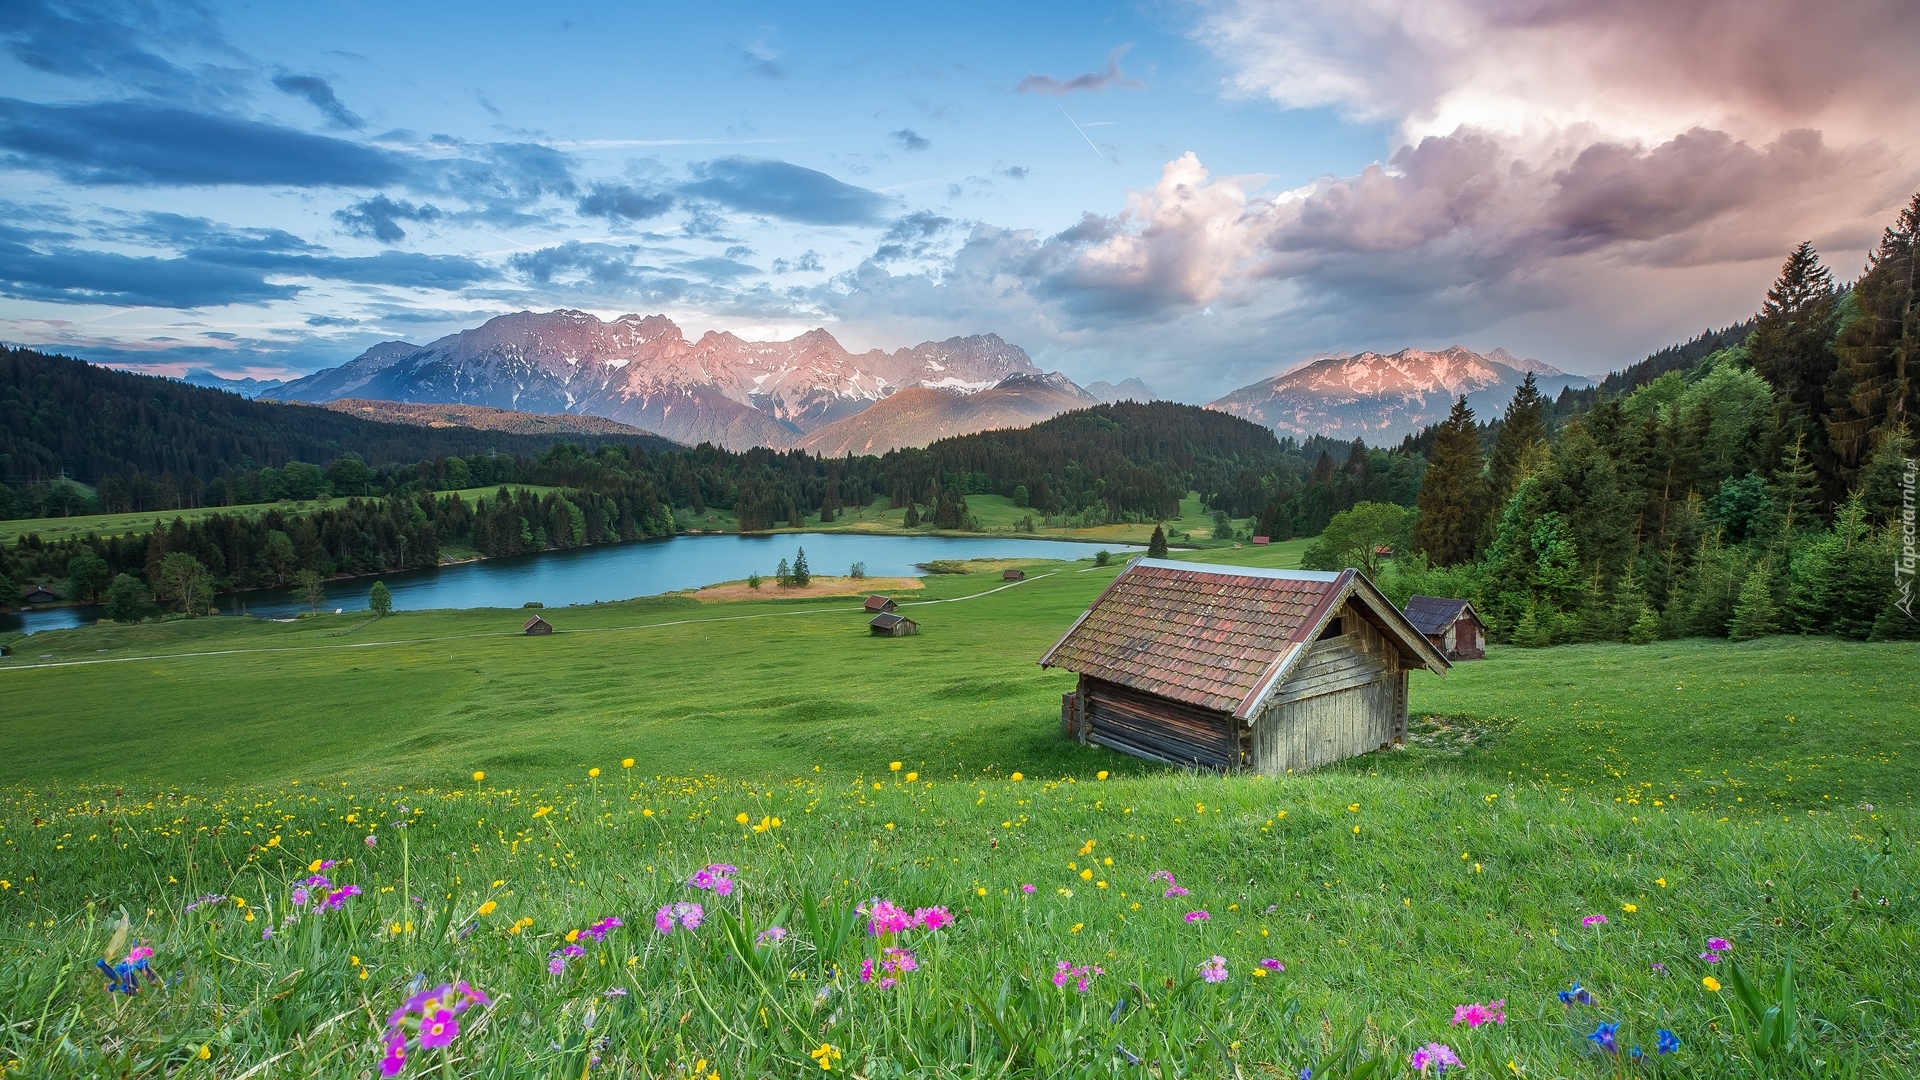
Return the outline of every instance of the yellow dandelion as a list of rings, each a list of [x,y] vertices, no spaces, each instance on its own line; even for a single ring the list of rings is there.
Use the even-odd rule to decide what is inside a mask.
[[[1084,927],[1084,923],[1075,923],[1070,929],[1070,933],[1079,933]]]
[[[1110,773],[1106,770],[1101,770],[1096,773],[1096,779],[1100,781],[1104,781],[1108,779]]]
[[[483,916],[491,915],[497,908],[497,901],[489,900],[480,905],[478,909],[478,915]]]
[[[1013,782],[1019,782],[1025,778],[1021,772],[1015,771],[1010,776],[1010,780]]]
[[[918,774],[917,771],[910,771],[906,773],[905,778],[907,782],[916,782],[918,778]]]
[[[749,823],[750,819],[749,815],[743,811],[737,814],[735,819],[738,824],[742,825],[746,825]]]
[[[597,767],[593,767],[588,770],[588,774],[590,778],[597,778],[600,774],[601,770]]]
[[[484,771],[476,770],[472,775],[473,780],[476,782],[480,782],[484,781],[485,777]]]
[[[1662,877],[1656,879],[1656,884],[1663,889],[1667,887],[1667,883],[1666,878]]]
[[[1091,868],[1080,871],[1080,876],[1082,880],[1092,880],[1094,875]]]
[[[984,887],[977,887],[976,893],[979,897],[983,897],[987,896],[987,889]]]
[[[1722,985],[1718,980],[1711,976],[1707,976],[1702,979],[1703,986],[1710,991],[1717,992],[1722,989]]]
[[[1637,912],[1637,905],[1630,903],[1622,903],[1622,910],[1627,913],[1632,913]]]
[[[893,761],[889,763],[888,767],[890,771],[897,772],[902,771],[903,763],[899,761]]]

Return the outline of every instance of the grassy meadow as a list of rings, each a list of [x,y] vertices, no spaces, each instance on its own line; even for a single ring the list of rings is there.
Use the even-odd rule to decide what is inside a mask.
[[[288,517],[305,515],[325,508],[332,500],[284,500],[272,503],[203,507],[173,510],[68,516],[62,517],[0,520],[0,542],[11,543],[24,536],[35,535],[48,542],[81,538],[91,535],[108,537],[151,532],[156,524],[169,525],[177,518],[190,522],[216,515],[239,515],[253,520],[274,509]],[[495,487],[463,489],[456,493],[469,502],[480,496],[492,497],[499,489]],[[509,486],[515,490],[523,489],[540,495],[560,489],[550,486],[515,484]]]
[[[383,1072],[388,1016],[418,988],[464,980],[486,993],[444,1047],[402,1025],[403,1075],[518,1077],[1002,1076],[1409,1076],[1416,1049],[1445,1042],[1470,1076],[1906,1077],[1919,1067],[1914,743],[1920,728],[1920,647],[1792,638],[1513,650],[1414,681],[1411,745],[1285,780],[1187,775],[1059,740],[1057,703],[1074,678],[1033,663],[1120,567],[1032,563],[1026,583],[1004,589],[997,575],[933,576],[902,607],[923,626],[917,638],[874,639],[847,598],[702,603],[680,596],[548,611],[559,632],[526,639],[518,611],[351,613],[280,624],[214,619],[37,634],[0,663],[0,1054],[18,1076],[367,1076]],[[158,985],[113,995],[94,961],[140,942]],[[1794,1026],[1761,1029],[1738,1002],[1736,967],[1764,1012],[1791,956]],[[1299,553],[1277,545],[1196,555],[1272,566]],[[1455,1006],[1498,1000],[1505,1022],[1455,1026]],[[876,900],[951,913],[904,929]],[[697,929],[654,920],[702,904]],[[1617,1055],[1587,1037],[1616,1021]],[[1578,980],[1592,1004],[1558,998]]]

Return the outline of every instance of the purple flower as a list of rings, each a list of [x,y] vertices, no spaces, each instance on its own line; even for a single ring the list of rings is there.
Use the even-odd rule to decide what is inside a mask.
[[[345,905],[346,901],[363,893],[358,885],[347,885],[330,891],[321,903],[324,910],[337,910]]]
[[[309,893],[307,888],[302,885],[293,889],[290,895],[291,903],[298,908],[307,905]]]
[[[917,970],[918,966],[916,956],[908,949],[890,946],[884,949],[878,961],[871,957],[863,959],[860,970],[860,978],[863,983],[872,983],[884,991],[898,985],[898,976]]]
[[[381,1075],[389,1077],[399,1074],[404,1068],[406,1061],[406,1040],[405,1035],[396,1031],[389,1034],[386,1041],[385,1052],[381,1064]]]
[[[1284,964],[1279,960],[1272,958],[1265,958],[1259,961],[1259,966],[1266,970],[1277,972],[1283,972],[1286,970]]]
[[[1431,1066],[1437,1069],[1436,1076],[1443,1077],[1447,1068],[1461,1066],[1460,1060],[1447,1044],[1430,1043],[1413,1052],[1410,1063],[1415,1070],[1424,1074]]]
[[[760,932],[756,937],[756,945],[763,946],[780,943],[787,936],[788,932],[785,928],[775,925]]]
[[[1452,1023],[1456,1026],[1464,1024],[1472,1029],[1487,1023],[1503,1025],[1505,1020],[1503,998],[1483,1004],[1478,1003],[1456,1006]]]
[[[1609,921],[1607,916],[1603,914],[1593,914],[1585,917],[1581,920],[1583,927],[1591,927],[1597,925],[1607,925]]]
[[[1718,937],[1712,937],[1707,940],[1707,948],[1711,951],[1717,953],[1731,950],[1733,946],[1731,942],[1724,938]]]
[[[912,928],[915,924],[913,916],[890,901],[882,899],[876,899],[868,912],[870,921],[870,932],[876,937],[891,933],[897,934]]]
[[[1175,879],[1171,872],[1163,870],[1157,870],[1149,874],[1148,881],[1150,883],[1158,881],[1163,881],[1170,886],[1175,884]]]
[[[1582,986],[1580,982],[1576,981],[1569,990],[1558,991],[1558,996],[1563,1005],[1570,1006],[1575,1004],[1592,1005],[1594,1000],[1591,994]]]
[[[1225,957],[1215,955],[1200,964],[1197,969],[1203,980],[1209,983],[1217,983],[1225,980],[1229,977]]]
[[[1661,975],[1666,974],[1665,964],[1655,961],[1650,964],[1651,970],[1654,974]]]
[[[1036,885],[1023,883],[1020,887],[1022,892],[1030,895],[1036,891]]]
[[[459,1020],[451,1010],[441,1007],[435,1007],[428,1015],[423,1016],[419,1030],[418,1043],[422,1050],[438,1049],[449,1045],[459,1033]]]
[[[1720,956],[1716,953],[1710,952],[1703,952],[1699,954],[1699,959],[1707,963],[1711,964],[1720,962]]]
[[[560,954],[570,959],[582,956],[585,952],[584,948],[577,944],[568,944],[558,950]]]
[[[1170,898],[1183,897],[1191,894],[1188,889],[1176,885],[1168,887],[1163,894],[1163,898]]]
[[[1616,1034],[1618,1023],[1604,1023],[1599,1023],[1595,1031],[1585,1037],[1610,1054],[1618,1053]]]
[[[688,883],[693,888],[712,891],[722,897],[729,896],[735,887],[731,877],[738,872],[738,868],[729,864],[711,864],[703,869],[695,872]]]
[[[704,910],[699,903],[679,902],[663,906],[656,912],[655,925],[659,933],[663,935],[671,934],[677,924],[690,931],[697,930],[704,919]]]
[[[209,894],[200,897],[187,905],[182,911],[190,912],[200,907],[222,903],[227,897],[223,894]]]
[[[550,956],[548,967],[550,974],[557,976],[563,973],[565,966],[565,960],[557,954]]]
[[[1190,924],[1202,923],[1210,920],[1210,914],[1204,910],[1188,912],[1184,917],[1185,921]]]

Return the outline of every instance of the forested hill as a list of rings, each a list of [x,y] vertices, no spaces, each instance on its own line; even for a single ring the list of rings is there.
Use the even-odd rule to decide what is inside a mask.
[[[0,347],[0,480],[15,486],[43,483],[65,476],[93,486],[112,476],[170,475],[183,485],[193,478],[206,483],[228,472],[298,462],[322,465],[349,451],[373,466],[479,453],[538,454],[558,442],[637,444],[660,450],[675,444],[652,435],[530,435],[371,421],[328,409],[245,399],[234,394],[167,379],[124,372],[30,349]]]

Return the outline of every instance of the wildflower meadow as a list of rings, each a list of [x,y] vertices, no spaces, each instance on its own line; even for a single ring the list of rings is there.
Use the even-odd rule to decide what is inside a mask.
[[[960,776],[879,764],[866,776],[767,783],[639,776],[614,761],[571,783],[525,790],[491,776],[449,789],[372,789],[314,781],[219,795],[92,790],[19,792],[8,802],[4,844],[21,877],[4,883],[9,960],[0,974],[7,1055],[18,1075],[753,1077],[809,1074],[1055,1076],[1894,1076],[1911,1066],[1914,1009],[1912,847],[1861,847],[1848,824],[1673,815],[1634,822],[1611,806],[1527,787],[1488,791],[1439,778],[1395,783],[1334,771],[1281,783],[1248,779]]]

